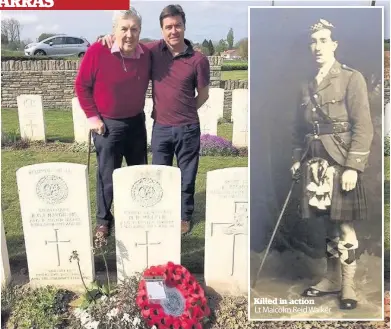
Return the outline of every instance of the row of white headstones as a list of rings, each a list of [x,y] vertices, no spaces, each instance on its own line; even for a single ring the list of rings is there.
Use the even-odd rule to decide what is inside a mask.
[[[53,162],[30,165],[20,168],[16,173],[30,285],[34,287],[49,285],[69,288],[77,291],[83,287],[76,262],[70,262],[69,258],[74,250],[78,252],[83,279],[87,282],[92,282],[95,278],[93,247],[93,231],[91,217],[88,175],[86,166],[81,164]],[[152,165],[140,165],[116,169],[113,175],[116,259],[117,275],[118,282],[153,265],[165,264],[170,261],[179,264],[186,251],[181,251],[181,174],[179,169],[175,167]],[[248,189],[248,167],[235,167],[215,170],[207,172],[206,192],[204,277],[207,286],[220,293],[237,295],[247,293]],[[6,284],[11,277],[5,234],[2,221],[2,231],[2,283]],[[191,249],[188,254],[195,253]]]
[[[43,110],[42,99],[41,95],[21,95],[17,97],[19,126],[22,138],[27,138],[31,140],[46,140],[46,129]],[[236,89],[232,91],[232,106],[231,119],[233,122],[233,129],[232,144],[238,147],[244,147],[248,146],[248,89]],[[201,134],[217,135],[218,120],[223,117],[224,101],[224,89],[220,88],[211,88],[209,98],[203,106],[198,110],[200,122]],[[72,99],[72,108],[75,142],[83,143],[88,141],[88,125],[85,115],[80,106],[78,99],[76,97]],[[152,99],[147,97],[145,100],[145,105],[144,109],[146,116],[146,123],[148,143],[150,144],[152,132],[153,120],[151,116],[153,105]]]

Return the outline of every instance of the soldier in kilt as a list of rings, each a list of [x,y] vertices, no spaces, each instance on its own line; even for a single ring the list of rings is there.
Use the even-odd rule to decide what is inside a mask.
[[[359,244],[353,223],[357,220],[365,220],[367,216],[367,203],[364,186],[361,176],[366,167],[373,136],[373,126],[371,120],[367,87],[363,75],[358,71],[340,63],[334,58],[338,44],[333,35],[334,25],[321,18],[317,23],[310,27],[311,51],[317,65],[317,72],[302,87],[295,123],[293,140],[294,144],[292,174],[296,175],[300,169],[300,177],[302,197],[300,206],[302,219],[310,219],[316,217],[323,217],[327,234],[325,241],[325,250],[327,262],[327,270],[322,280],[304,291],[303,296],[316,297],[328,294],[340,294],[340,309],[355,309],[358,301],[354,281],[356,266],[355,251]]]

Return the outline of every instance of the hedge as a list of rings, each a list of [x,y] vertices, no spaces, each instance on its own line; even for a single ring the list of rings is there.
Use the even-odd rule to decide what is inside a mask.
[[[222,71],[242,70],[248,70],[248,63],[246,62],[239,63],[237,62],[230,63],[224,62],[224,63],[221,68]]]

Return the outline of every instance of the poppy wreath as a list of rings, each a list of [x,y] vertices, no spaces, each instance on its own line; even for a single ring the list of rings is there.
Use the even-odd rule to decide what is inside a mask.
[[[203,320],[209,316],[210,312],[204,292],[204,291],[195,278],[187,269],[180,265],[169,262],[166,265],[152,266],[143,272],[143,277],[163,277],[167,299],[158,304],[149,301],[145,280],[140,281],[136,302],[140,309],[143,317],[149,326],[156,326],[157,329],[202,329]]]

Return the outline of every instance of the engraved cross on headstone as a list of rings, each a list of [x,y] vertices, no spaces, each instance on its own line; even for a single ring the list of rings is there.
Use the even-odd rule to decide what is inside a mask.
[[[58,264],[57,266],[60,266],[60,258],[59,247],[59,243],[70,243],[70,240],[62,241],[61,242],[58,238],[58,229],[54,229],[55,233],[56,240],[54,241],[45,241],[45,245],[46,245],[50,243],[56,243],[57,252]]]
[[[247,142],[248,136],[248,126],[247,121],[245,125],[242,125],[242,127],[240,131],[240,132],[244,134],[245,143],[247,144],[248,140]]]
[[[152,245],[158,245],[162,242],[153,242],[149,243],[148,238],[148,231],[145,231],[146,237],[145,243],[137,243],[136,241],[135,245],[136,247],[141,246],[145,246],[146,248],[146,267],[149,267],[149,246]]]
[[[28,121],[31,123],[25,125],[28,127],[30,127],[31,133],[31,137],[32,137],[34,136],[33,131],[33,127],[36,127],[37,125],[32,123],[32,120]]]
[[[235,251],[236,235],[247,235],[247,221],[248,217],[247,202],[234,202],[235,211],[234,216],[234,221],[229,223],[211,223],[211,236],[213,236],[213,225],[230,225],[222,230],[225,235],[232,235],[232,253],[231,272],[230,276],[233,276],[235,263]]]

